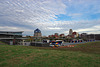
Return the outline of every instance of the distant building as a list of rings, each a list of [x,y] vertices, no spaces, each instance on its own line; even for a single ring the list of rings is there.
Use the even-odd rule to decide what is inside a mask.
[[[88,34],[87,37],[90,41],[92,39],[96,40],[100,40],[100,34]]]
[[[81,36],[86,36],[88,34],[86,33],[82,33]]]
[[[69,31],[69,35],[72,35],[73,32],[71,28]]]
[[[34,37],[42,37],[42,35],[41,31],[37,28],[38,29],[34,30]]]
[[[23,31],[19,31],[15,32],[11,31],[0,31],[0,38],[9,38],[16,37],[14,38],[22,37],[22,35]]]
[[[54,36],[55,38],[59,38],[59,34],[57,33],[55,33]]]
[[[86,40],[87,40],[87,33],[83,33],[79,36],[82,38]]]
[[[2,41],[6,43],[11,45],[15,45],[20,41],[22,40],[19,38],[22,38],[22,35],[23,31],[15,31],[17,32],[9,31],[0,31],[0,41]]]
[[[92,39],[96,40],[100,40],[100,34],[92,34],[83,33],[81,34],[81,38],[82,38],[86,40],[90,40]]]
[[[67,38],[72,38],[72,35],[67,35]]]
[[[75,38],[79,36],[80,35],[76,32],[73,32],[72,35],[73,38]]]
[[[64,34],[60,34],[60,37],[64,37],[65,35]]]
[[[53,34],[59,36],[59,34],[57,33]]]
[[[54,35],[50,35],[47,37],[52,38],[54,37]]]

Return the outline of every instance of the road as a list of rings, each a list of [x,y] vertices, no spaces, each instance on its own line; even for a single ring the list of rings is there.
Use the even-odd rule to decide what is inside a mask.
[[[70,45],[79,44],[87,43],[88,42],[83,42],[71,43],[67,43],[69,42],[65,43],[67,42],[63,43],[64,46]],[[93,42],[93,41],[92,40],[92,42]]]

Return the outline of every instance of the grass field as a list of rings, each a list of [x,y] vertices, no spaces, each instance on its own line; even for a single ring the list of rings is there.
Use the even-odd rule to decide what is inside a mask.
[[[25,46],[21,46],[9,45],[0,45],[0,67],[100,67],[100,42],[90,42],[92,43],[80,44],[74,46],[76,47],[68,48],[57,48],[41,47]]]

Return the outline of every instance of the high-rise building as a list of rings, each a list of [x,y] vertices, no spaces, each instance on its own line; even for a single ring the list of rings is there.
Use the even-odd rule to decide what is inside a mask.
[[[57,33],[53,34],[59,36],[59,34]]]
[[[69,31],[69,35],[72,35],[73,32],[71,28]]]
[[[41,31],[37,28],[38,29],[34,30],[34,37],[42,37],[42,35]]]

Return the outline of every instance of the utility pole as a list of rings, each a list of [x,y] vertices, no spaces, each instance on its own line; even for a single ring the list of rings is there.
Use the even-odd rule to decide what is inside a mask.
[[[95,39],[95,33],[94,35],[94,41]]]

